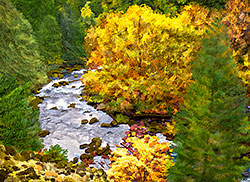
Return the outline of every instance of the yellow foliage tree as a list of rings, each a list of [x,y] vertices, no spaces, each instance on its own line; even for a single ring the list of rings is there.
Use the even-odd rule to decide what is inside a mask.
[[[86,51],[89,59],[87,64],[93,69],[101,67],[94,72],[90,71],[82,76],[82,81],[86,86],[84,89],[86,94],[85,99],[91,102],[104,102],[106,110],[119,111],[125,110],[138,113],[146,113],[173,114],[177,112],[178,105],[183,102],[183,96],[185,93],[185,88],[189,81],[191,75],[189,65],[191,58],[199,48],[199,42],[212,19],[212,13],[201,7],[193,5],[187,6],[181,14],[174,18],[167,17],[166,15],[158,14],[148,7],[135,5],[128,8],[126,13],[121,12],[106,14],[102,15],[100,23],[90,29],[86,37]],[[198,14],[193,13],[197,10]]]
[[[155,181],[160,182],[166,182],[167,171],[170,167],[174,165],[173,160],[167,153],[173,151],[169,147],[170,143],[158,143],[158,137],[156,136],[145,135],[144,138],[140,139],[136,137],[130,137],[126,139],[126,142],[131,142],[132,146],[134,149],[134,153],[129,153],[128,149],[124,148],[118,148],[112,152],[112,156],[110,159],[112,163],[110,168],[107,172],[108,180],[111,182],[151,182]]]
[[[239,76],[248,87],[249,91],[249,97],[250,95],[250,62],[248,57],[249,55],[249,23],[250,19],[248,15],[249,11],[248,0],[229,0],[226,5],[225,16],[223,20],[228,26],[228,33],[230,40],[231,45],[233,49],[233,53],[234,59],[239,71]]]

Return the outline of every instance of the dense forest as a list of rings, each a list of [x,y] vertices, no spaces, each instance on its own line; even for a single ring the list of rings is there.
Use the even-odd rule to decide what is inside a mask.
[[[149,182],[223,182],[241,181],[245,177],[250,177],[250,98],[249,23],[249,9],[247,0],[71,0],[0,0],[0,170],[0,181],[72,181]],[[120,124],[128,124],[130,128],[123,139],[123,143],[118,143],[113,151],[102,148],[100,140],[95,138],[84,147],[89,147],[81,157],[81,162],[76,158],[70,161],[67,158],[67,151],[58,145],[51,146],[50,149],[44,149],[41,127],[39,121],[39,102],[43,101],[36,96],[40,89],[55,79],[60,79],[69,71],[86,69],[80,79],[82,84],[80,98],[95,108],[108,114],[113,118],[113,122],[102,127],[115,127]],[[110,161],[108,170],[89,167],[94,156],[99,155]],[[160,143],[156,133],[162,133],[169,142]],[[52,85],[56,87],[65,87],[67,82],[60,82]]]

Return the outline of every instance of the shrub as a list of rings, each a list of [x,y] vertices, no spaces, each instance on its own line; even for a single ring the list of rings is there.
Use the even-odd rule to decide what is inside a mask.
[[[173,164],[172,158],[166,153],[171,150],[169,148],[169,143],[158,143],[158,137],[155,136],[145,135],[144,138],[130,137],[125,140],[131,143],[134,149],[131,153],[127,148],[118,148],[112,152],[112,157],[110,158],[111,162],[111,168],[107,172],[108,179],[110,182],[125,181],[149,182],[154,181],[164,182],[166,177],[167,171]]]
[[[50,157],[50,161],[68,161],[67,155],[68,151],[66,149],[62,149],[60,146],[60,145],[57,144],[53,146],[50,146],[49,150],[45,150],[43,153],[43,155],[45,155],[46,157],[46,155]]]

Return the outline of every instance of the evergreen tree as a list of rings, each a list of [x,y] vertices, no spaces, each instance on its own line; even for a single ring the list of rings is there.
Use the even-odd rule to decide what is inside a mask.
[[[225,28],[222,24],[218,24],[212,26],[211,30],[207,33],[207,38],[202,41],[202,47],[197,60],[193,61],[192,70],[193,83],[189,85],[184,104],[174,120],[176,120],[176,136],[174,140],[177,146],[174,151],[178,154],[175,166],[170,170],[168,178],[169,182],[186,182],[190,181],[197,182],[213,182],[217,181],[224,182],[238,181],[241,177],[241,173],[250,165],[249,160],[246,155],[250,148],[242,144],[249,142],[249,136],[243,136],[248,132],[247,127],[250,123],[247,118],[246,107],[247,100],[246,97],[246,90],[242,85],[241,80],[237,77],[236,68],[231,54],[231,50]]]
[[[57,2],[57,3],[53,0],[11,0],[17,9],[24,14],[24,15],[28,20],[31,24],[34,31],[35,38],[39,45],[39,51],[42,57],[42,59],[45,63],[50,65],[49,69],[55,69],[54,65],[59,65],[63,61],[60,59],[61,55],[61,36],[60,27],[57,20],[59,16],[60,12],[59,10],[60,6],[63,2]]]
[[[30,23],[35,32],[39,29],[41,22],[43,22],[45,17],[48,15],[50,15],[54,17],[57,17],[59,14],[59,7],[55,6],[64,3],[62,2],[58,2],[58,3],[53,0],[28,0],[30,1],[24,0],[10,0],[19,11],[23,13],[25,17]]]
[[[36,31],[36,36],[39,44],[39,48],[41,56],[42,56],[45,63],[49,65],[49,69],[51,69],[56,68],[52,66],[60,65],[63,61],[61,59],[61,33],[59,25],[56,20],[56,18],[50,15],[46,15],[40,25],[39,30]]]
[[[83,27],[78,19],[74,9],[71,4],[65,4],[62,9],[60,20],[60,24],[62,35],[62,44],[63,48],[62,49],[62,59],[71,64],[78,63],[82,63],[82,61],[81,57],[85,56],[85,52],[83,44],[84,44],[85,31]]]
[[[32,29],[28,21],[17,11],[13,5],[6,0],[0,0],[0,28],[1,32],[0,37],[0,73],[7,75],[17,74],[18,75],[17,79],[22,83],[24,83],[28,81],[32,81],[32,84],[37,84],[41,83],[46,82],[46,78],[45,67],[41,61],[40,56],[38,52],[38,47],[36,42],[33,37],[32,33]]]
[[[41,143],[43,141],[39,139],[40,127],[40,123],[38,122],[39,112],[38,110],[32,108],[29,104],[26,98],[31,95],[29,91],[28,93],[29,82],[20,87],[17,82],[15,77],[0,76],[0,137],[0,143],[7,145],[14,146],[18,151],[27,150],[38,150],[43,147]]]

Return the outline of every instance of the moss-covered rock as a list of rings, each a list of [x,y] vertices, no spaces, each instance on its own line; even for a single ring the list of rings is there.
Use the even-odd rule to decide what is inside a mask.
[[[76,157],[74,157],[72,161],[73,164],[76,164],[78,162],[78,158]]]
[[[44,137],[50,134],[50,131],[46,130],[42,130],[39,134],[39,137]]]
[[[8,155],[12,155],[12,156],[16,154],[16,151],[14,147],[10,146],[5,146],[5,153]]]
[[[70,108],[75,108],[76,103],[72,103],[67,107]]]
[[[58,110],[58,106],[57,108],[56,106],[49,109],[50,110]]]
[[[40,162],[49,162],[51,160],[51,156],[47,155],[43,155],[40,160],[42,161]]]
[[[99,122],[99,120],[98,119],[94,117],[95,118],[92,118],[89,123],[89,124],[93,124],[97,122]]]
[[[5,153],[6,149],[5,151],[5,146],[4,145],[0,145],[0,152],[4,152]]]
[[[92,157],[88,154],[81,154],[80,158],[83,162],[85,158],[86,160],[87,158],[87,160],[91,158]]]
[[[13,156],[15,160],[21,161],[25,161],[24,160],[20,153],[15,153],[17,154],[13,154],[15,155]]]
[[[24,161],[28,161],[30,158],[30,153],[26,151],[23,151],[20,153]]]
[[[83,149],[88,147],[90,145],[88,144],[82,144],[81,146],[80,144],[80,149]]]
[[[118,124],[119,123],[115,120],[114,119],[111,123],[112,126],[117,126]]]
[[[39,104],[43,102],[43,101],[40,97],[36,96],[30,103],[30,105],[34,106],[32,107],[38,109],[39,108],[38,105]]]
[[[0,153],[0,181],[7,182],[31,182],[52,181],[50,182],[56,181],[60,182],[67,181],[83,182],[90,181],[88,182],[94,181],[94,178],[96,179],[95,181],[106,182],[107,180],[106,174],[99,170],[94,168],[88,168],[84,167],[79,163],[77,163],[77,157],[71,162],[63,161],[51,162],[45,162],[45,156],[42,151],[36,152],[29,152],[15,153],[14,155],[6,154],[5,148],[10,148],[5,146]],[[82,158],[85,162],[87,161],[83,159],[93,160],[94,154],[86,154],[81,156],[81,160]],[[19,158],[25,159],[25,155],[27,160],[20,161]],[[30,156],[30,159],[27,158]]]
[[[101,127],[112,127],[112,125],[108,123],[101,123]]]
[[[83,119],[81,122],[81,124],[87,124],[89,121],[87,119]]]
[[[52,86],[57,88],[61,86],[60,83],[54,83]]]

